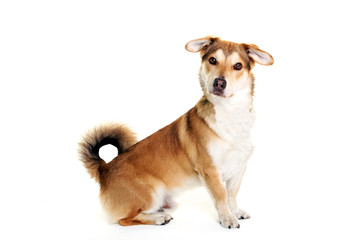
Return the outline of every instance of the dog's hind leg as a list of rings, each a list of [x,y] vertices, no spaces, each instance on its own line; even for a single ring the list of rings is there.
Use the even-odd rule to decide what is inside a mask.
[[[170,215],[165,212],[156,212],[154,213],[141,213],[134,217],[130,217],[119,220],[119,224],[124,226],[137,225],[141,224],[154,225],[165,225],[169,223],[173,218]]]
[[[119,219],[119,224],[125,226],[144,224],[151,225],[164,225],[168,223],[173,219],[170,214],[163,210],[163,207],[171,207],[172,200],[171,200],[170,196],[166,194],[162,187],[160,187],[151,193],[151,201],[145,202],[140,203],[142,204],[137,204],[137,206],[133,206],[134,211],[128,212],[127,217]]]

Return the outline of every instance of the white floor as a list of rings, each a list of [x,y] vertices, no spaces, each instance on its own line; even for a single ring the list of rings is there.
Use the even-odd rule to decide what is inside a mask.
[[[359,235],[358,228],[359,198],[356,188],[357,183],[350,181],[358,175],[341,175],[341,168],[337,169],[332,165],[321,167],[314,164],[313,168],[294,163],[284,164],[284,162],[294,160],[277,158],[268,154],[271,159],[266,159],[262,153],[254,154],[244,179],[238,200],[240,206],[251,214],[251,219],[240,221],[241,228],[229,230],[221,227],[217,220],[216,212],[205,188],[198,188],[181,194],[177,199],[178,207],[173,214],[174,219],[166,226],[144,226],[122,227],[116,224],[109,224],[99,204],[97,184],[89,177],[73,153],[73,159],[56,159],[57,164],[50,163],[46,166],[42,160],[30,159],[32,167],[28,169],[20,164],[17,169],[7,169],[7,178],[10,185],[5,187],[6,196],[2,199],[3,226],[7,226],[2,232],[9,239],[35,238],[40,239],[142,239],[165,239],[172,238],[179,239],[201,237],[210,237],[254,239],[302,239],[306,238],[315,239],[330,238],[357,239]],[[42,168],[37,173],[33,168]],[[355,172],[349,169],[348,173]]]

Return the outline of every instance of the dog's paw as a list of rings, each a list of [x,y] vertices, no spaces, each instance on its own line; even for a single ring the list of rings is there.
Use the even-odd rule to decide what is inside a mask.
[[[171,220],[173,220],[172,216],[164,212],[159,212],[154,219],[155,224],[158,225],[164,225],[168,224]]]
[[[221,226],[223,226],[225,228],[230,228],[228,229],[235,228],[240,228],[240,225],[236,217],[232,215],[228,215],[230,216],[224,216],[220,217],[220,222]]]
[[[250,217],[250,216],[246,211],[239,209],[236,210],[232,212],[236,218],[240,220],[245,219],[249,219]]]

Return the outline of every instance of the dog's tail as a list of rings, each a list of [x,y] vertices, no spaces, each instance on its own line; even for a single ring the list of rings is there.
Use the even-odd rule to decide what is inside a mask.
[[[79,149],[80,159],[84,164],[92,178],[95,178],[97,182],[100,182],[100,167],[106,165],[106,163],[99,155],[99,151],[101,147],[110,144],[116,147],[119,155],[137,142],[135,134],[127,127],[125,125],[113,123],[109,123],[98,126],[91,130],[86,133],[79,144]]]

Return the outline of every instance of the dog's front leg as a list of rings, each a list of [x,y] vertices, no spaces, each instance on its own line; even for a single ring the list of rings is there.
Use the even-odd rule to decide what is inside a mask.
[[[239,173],[231,178],[227,181],[226,182],[226,188],[228,195],[228,200],[230,211],[234,214],[237,219],[246,219],[251,218],[249,214],[243,210],[239,209],[237,205],[236,197],[240,187],[242,179],[246,169],[246,164],[245,164]]]
[[[240,226],[237,219],[230,211],[228,203],[228,198],[226,190],[223,184],[220,176],[217,170],[214,166],[212,166],[205,169],[200,173],[207,187],[214,199],[216,208],[219,216],[220,223],[223,227],[228,228],[239,228]]]

